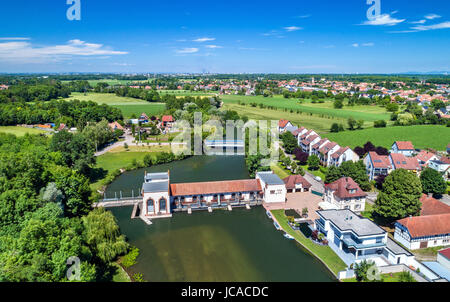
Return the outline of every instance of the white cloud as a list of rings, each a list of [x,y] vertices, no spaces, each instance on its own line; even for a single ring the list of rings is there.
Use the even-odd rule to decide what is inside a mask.
[[[30,40],[30,38],[24,37],[0,37],[0,40],[3,41],[25,41]]]
[[[439,18],[441,18],[441,16],[436,14],[429,14],[425,16],[426,19],[431,20]]]
[[[359,44],[357,43],[352,44],[353,47],[359,47]]]
[[[335,48],[335,45],[327,45],[323,47],[327,49],[334,48]]]
[[[204,38],[199,38],[192,41],[197,42],[202,42],[200,43],[205,42],[217,40],[214,38],[203,37]]]
[[[185,48],[175,51],[180,54],[189,54],[198,52],[200,50],[197,48]]]
[[[446,21],[448,22],[444,22],[432,25],[421,25],[412,27],[411,29],[418,31],[423,31],[441,29],[445,29],[450,28],[450,21]]]
[[[292,26],[288,26],[290,27],[284,27],[285,30],[289,32],[295,31],[303,29],[302,27]]]
[[[392,26],[396,25],[405,21],[407,19],[398,19],[394,18],[389,14],[383,14],[373,19],[375,20],[368,20],[362,23],[362,25],[382,26]]]
[[[311,17],[311,15],[301,15],[299,16],[294,17],[296,18],[303,19]]]
[[[212,49],[216,49],[223,48],[222,46],[214,45],[207,45],[204,47]]]
[[[368,42],[370,43],[363,43],[362,46],[365,47],[371,47],[375,45],[373,42]]]
[[[70,59],[76,56],[82,57],[95,56],[120,55],[128,54],[128,52],[120,51],[116,51],[104,46],[103,44],[89,43],[76,39],[67,42],[66,44],[60,45],[37,47],[26,41],[13,41],[0,43],[0,60],[7,61],[20,61],[24,63],[30,62],[60,61]]]
[[[426,20],[424,19],[421,20],[409,22],[412,24],[422,24],[426,23]]]

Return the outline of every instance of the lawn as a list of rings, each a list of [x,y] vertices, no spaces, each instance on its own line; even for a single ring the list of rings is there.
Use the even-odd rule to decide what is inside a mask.
[[[314,175],[319,177],[323,180],[325,180],[325,173],[323,173],[321,169],[327,169],[323,167],[316,170],[309,170],[308,167],[309,169],[308,165],[302,165],[304,166],[300,166],[305,170],[303,171],[308,172]]]
[[[279,162],[276,166],[275,164],[271,166],[272,171],[279,177],[282,179],[283,179],[290,176],[292,174],[287,171],[287,170],[282,167],[281,166]]]
[[[343,119],[348,119],[350,116],[357,120],[363,120],[367,122],[371,122],[378,120],[389,120],[390,116],[383,107],[369,105],[365,106],[361,105],[355,106],[346,106],[342,109],[334,109],[333,105],[334,99],[326,99],[324,103],[312,103],[311,100],[306,100],[300,103],[298,99],[287,99],[282,96],[278,95],[266,98],[262,96],[250,96],[226,95],[221,97],[225,104],[236,104],[239,102],[248,104],[253,103],[262,103],[268,106],[274,106],[282,109],[295,110],[293,111],[299,110],[306,113],[312,113],[319,116],[325,115]],[[366,124],[372,126],[372,122]]]
[[[440,125],[417,125],[415,126],[393,126],[385,128],[374,128],[336,133],[331,133],[326,135],[327,138],[338,143],[342,146],[348,146],[352,148],[364,145],[367,141],[371,141],[375,146],[382,146],[389,149],[394,141],[399,140],[408,140],[412,142],[416,148],[432,148],[441,151],[445,150],[450,138],[450,128]]]
[[[165,103],[151,103],[143,100],[127,97],[119,97],[114,94],[102,93],[72,93],[70,97],[66,99],[69,100],[77,99],[81,101],[91,101],[95,102],[99,104],[106,104],[117,108],[121,110],[125,118],[130,118],[134,114],[137,116],[144,112],[149,116],[154,115],[158,115],[162,114],[165,110]]]
[[[114,262],[112,264],[116,269],[116,271],[113,277],[113,282],[131,282],[130,278],[126,272],[124,270],[118,263]]]
[[[0,126],[0,132],[4,133],[13,134],[17,136],[23,136],[28,133],[29,134],[37,134],[48,133],[47,131],[38,129],[21,127],[17,126]]]
[[[399,281],[400,275],[401,274],[399,271],[398,273],[386,274],[381,274],[381,279],[382,277],[383,282],[401,282]],[[347,279],[343,279],[340,281],[345,282],[357,282],[356,278],[351,278]]]
[[[301,126],[321,132],[327,132],[330,130],[332,123],[337,123],[346,124],[347,120],[330,116],[326,116],[322,117],[317,115],[311,115],[307,113],[298,114],[294,112],[294,113],[280,109],[281,110],[262,109],[258,107],[244,106],[236,104],[225,104],[224,108],[228,110],[234,110],[238,112],[241,116],[246,116],[250,119],[259,120],[273,120],[278,122],[281,119],[287,119],[297,126]]]
[[[314,243],[309,239],[304,236],[302,232],[296,230],[294,231],[289,225],[284,210],[274,210],[270,212],[276,219],[283,230],[287,233],[292,236],[304,247],[325,263],[332,271],[336,275],[341,271],[346,270],[347,266],[337,255],[329,246],[324,246],[318,245]]]

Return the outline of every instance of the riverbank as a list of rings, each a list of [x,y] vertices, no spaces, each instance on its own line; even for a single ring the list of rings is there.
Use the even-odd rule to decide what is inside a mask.
[[[294,230],[289,226],[287,218],[283,210],[271,210],[272,215],[276,220],[282,229],[288,234],[294,237],[294,239],[312,255],[321,261],[329,271],[333,273],[336,278],[339,272],[345,270],[347,266],[332,249],[328,246],[323,246],[315,244],[311,240],[304,236],[304,234],[297,230]]]

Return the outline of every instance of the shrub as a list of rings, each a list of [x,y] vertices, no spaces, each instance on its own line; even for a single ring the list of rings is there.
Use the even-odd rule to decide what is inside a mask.
[[[132,247],[129,253],[124,256],[121,263],[123,266],[127,268],[132,266],[136,264],[137,262],[136,260],[139,255],[139,249],[136,247]]]
[[[382,128],[387,126],[387,125],[386,121],[382,120],[379,120],[374,122],[374,127],[377,128]]]

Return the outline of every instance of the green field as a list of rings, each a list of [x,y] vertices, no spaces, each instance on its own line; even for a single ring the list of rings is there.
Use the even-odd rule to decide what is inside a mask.
[[[380,120],[389,120],[390,116],[383,107],[375,106],[364,106],[360,105],[356,106],[346,106],[342,109],[334,109],[333,104],[333,100],[327,98],[324,103],[312,103],[311,100],[305,100],[302,104],[296,99],[287,99],[282,96],[278,95],[272,97],[254,96],[224,95],[222,98],[225,104],[238,104],[239,101],[246,104],[255,103],[259,104],[261,103],[267,106],[273,106],[278,108],[292,110],[296,111],[299,110],[306,113],[311,113],[320,116],[329,116],[344,119],[352,117],[357,120],[363,120],[367,122],[365,126],[373,126],[373,121]]]
[[[200,91],[181,90],[158,90],[159,95],[168,94],[179,96],[211,96],[215,94],[211,92],[211,93]]]
[[[13,134],[17,136],[24,136],[26,133],[31,134],[37,134],[48,133],[47,131],[38,129],[21,127],[17,126],[0,126],[0,132],[3,133]]]
[[[348,146],[352,148],[364,145],[367,141],[371,141],[375,146],[382,146],[389,149],[394,141],[399,140],[411,140],[415,148],[432,148],[441,151],[446,150],[446,146],[450,141],[450,128],[439,125],[418,125],[416,126],[393,126],[385,128],[374,128],[336,133],[330,133],[326,135],[327,138],[338,143],[342,146]]]
[[[277,121],[281,119],[285,119],[289,120],[294,124],[298,126],[303,126],[310,129],[313,129],[319,132],[327,132],[330,130],[332,123],[340,123],[346,125],[347,121],[346,119],[338,118],[330,116],[321,117],[317,115],[311,115],[307,113],[299,114],[295,113],[291,113],[288,111],[281,110],[261,109],[258,107],[244,106],[236,104],[227,104],[223,107],[228,110],[236,110],[242,117],[242,115],[246,116],[250,119],[259,120],[273,120]]]
[[[106,104],[121,110],[125,118],[130,118],[133,113],[137,116],[144,112],[149,116],[154,115],[158,115],[162,114],[165,110],[165,103],[151,103],[146,101],[133,98],[116,96],[115,94],[101,93],[72,93],[70,97],[66,99],[69,100],[77,99],[81,101],[91,101],[95,102],[99,104]]]

